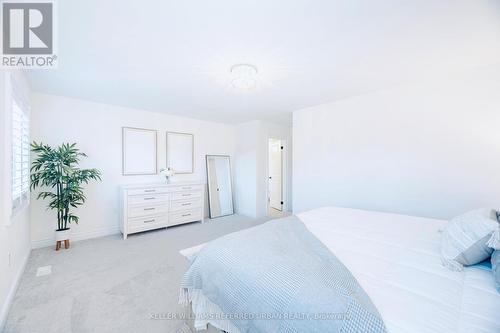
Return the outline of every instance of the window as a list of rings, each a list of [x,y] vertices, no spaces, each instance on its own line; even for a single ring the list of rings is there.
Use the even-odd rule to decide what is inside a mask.
[[[24,204],[29,202],[30,163],[29,159],[30,155],[29,118],[27,110],[23,110],[22,104],[13,96],[11,105],[12,115],[12,201],[12,209],[15,211]]]

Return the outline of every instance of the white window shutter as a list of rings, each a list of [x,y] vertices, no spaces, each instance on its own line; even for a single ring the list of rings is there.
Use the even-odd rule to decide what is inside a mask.
[[[29,110],[23,110],[23,108],[27,108],[24,103],[20,102],[14,98],[15,94],[13,94],[11,109],[12,111],[12,166],[11,170],[12,178],[12,207],[14,211],[29,201],[30,177],[30,134]]]

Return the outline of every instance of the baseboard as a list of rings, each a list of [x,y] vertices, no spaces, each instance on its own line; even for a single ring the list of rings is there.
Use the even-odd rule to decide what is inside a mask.
[[[4,303],[1,309],[0,316],[0,332],[3,332],[11,305],[14,298],[20,282],[22,276],[25,270],[31,251],[29,251],[23,261],[21,266],[19,270],[15,275],[14,280],[8,293]]]
[[[235,209],[234,212],[235,214],[252,218],[256,218],[257,216],[256,211],[246,211],[238,209]]]
[[[114,227],[108,228],[103,228],[87,231],[80,232],[76,232],[71,234],[71,240],[76,241],[107,236],[117,234],[120,232],[118,226]],[[55,245],[55,238],[47,238],[49,239],[35,240],[31,240],[31,245],[32,249],[42,248]]]

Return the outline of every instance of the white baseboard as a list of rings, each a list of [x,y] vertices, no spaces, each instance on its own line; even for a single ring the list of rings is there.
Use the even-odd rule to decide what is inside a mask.
[[[71,234],[71,241],[77,241],[94,238],[102,237],[116,234],[120,233],[119,226],[115,227],[102,228],[88,231],[79,232],[75,232]],[[33,240],[31,241],[31,245],[32,249],[42,248],[55,245],[55,238],[47,238],[49,239]]]
[[[8,293],[4,303],[1,309],[0,316],[0,332],[3,332],[11,305],[17,290],[22,276],[25,270],[31,251],[29,251],[23,261],[19,270],[15,275],[14,280]]]

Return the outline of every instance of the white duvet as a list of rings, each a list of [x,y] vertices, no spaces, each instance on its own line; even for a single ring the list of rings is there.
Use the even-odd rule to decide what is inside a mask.
[[[500,333],[500,295],[494,287],[493,274],[483,269],[468,266],[461,272],[453,272],[442,266],[440,259],[440,231],[447,221],[368,211],[331,207],[327,207],[297,214],[312,233],[326,245],[345,265],[352,273],[370,297],[382,316],[390,333],[468,333],[483,332]]]
[[[377,307],[390,333],[500,333],[500,296],[495,289],[492,272],[469,266],[460,272],[451,271],[442,266],[440,259],[440,231],[447,221],[368,211],[331,207],[327,207],[298,214],[308,229],[338,257],[353,274]],[[187,258],[201,249],[201,246],[181,251]],[[201,328],[212,321],[197,321],[197,327]],[[211,322],[217,327],[221,327],[221,322]]]

